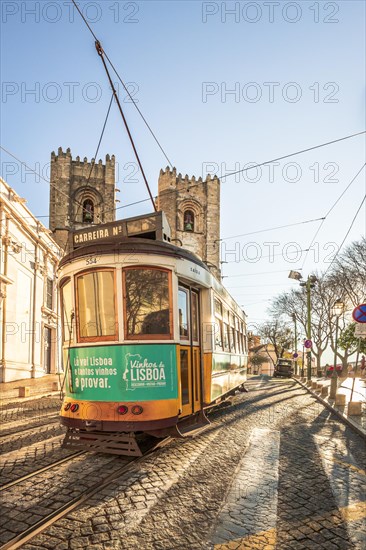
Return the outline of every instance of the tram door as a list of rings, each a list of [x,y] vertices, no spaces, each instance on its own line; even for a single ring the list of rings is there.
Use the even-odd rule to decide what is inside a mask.
[[[180,341],[180,361],[181,383],[182,416],[192,414],[200,409],[201,382],[201,357],[199,341],[199,292],[190,288],[183,286],[179,286],[178,303],[179,319]]]

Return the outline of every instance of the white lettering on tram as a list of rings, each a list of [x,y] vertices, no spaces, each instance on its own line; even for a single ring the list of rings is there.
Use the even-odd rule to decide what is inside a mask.
[[[109,232],[107,228],[105,229],[95,230],[95,231],[78,234],[74,235],[74,242],[77,244],[95,240],[103,238],[109,237]]]
[[[152,381],[150,380],[159,381],[166,380],[165,370],[165,366],[161,361],[158,366],[156,362],[152,363],[146,359],[142,362],[137,361],[139,360],[130,361],[131,373],[131,381]]]

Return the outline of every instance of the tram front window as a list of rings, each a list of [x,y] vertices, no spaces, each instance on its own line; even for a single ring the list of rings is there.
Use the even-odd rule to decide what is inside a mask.
[[[151,339],[151,337],[164,339],[171,338],[171,310],[170,287],[170,273],[165,270],[153,268],[128,268],[124,270],[125,318],[125,324],[126,338],[138,339],[140,338]]]
[[[72,298],[71,281],[69,280],[62,284],[61,289],[62,305],[63,337],[64,342],[68,342],[73,339],[72,330],[72,318],[73,314],[72,303]]]
[[[114,271],[110,270],[108,271],[96,271],[79,275],[77,279],[78,328],[79,337],[79,341],[113,340],[117,338],[117,327],[116,320],[115,297]]]

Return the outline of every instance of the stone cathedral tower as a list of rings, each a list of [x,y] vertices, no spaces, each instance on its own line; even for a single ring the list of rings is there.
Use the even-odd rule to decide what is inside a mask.
[[[49,227],[57,244],[65,249],[69,230],[76,229],[96,224],[111,222],[115,220],[115,157],[107,155],[105,164],[100,160],[94,164],[94,159],[89,163],[86,157],[82,162],[78,156],[74,161],[69,148],[64,153],[60,146],[57,156],[53,151],[51,155],[51,167],[50,180],[52,184],[50,190],[50,220]],[[90,178],[88,183],[89,174]]]
[[[158,185],[158,210],[164,210],[171,228],[171,235],[173,244],[180,245],[193,252],[205,262],[216,277],[220,280],[220,180],[216,177],[212,178],[209,174],[204,182],[201,177],[196,180],[194,176],[190,179],[187,174],[184,178],[181,174],[177,175],[175,167],[172,171],[167,167],[165,171],[161,170]]]

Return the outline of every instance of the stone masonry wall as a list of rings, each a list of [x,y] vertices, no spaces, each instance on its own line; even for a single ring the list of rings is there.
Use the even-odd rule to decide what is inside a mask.
[[[96,164],[93,159],[89,163],[86,157],[82,162],[78,156],[74,161],[69,148],[64,153],[60,146],[57,156],[53,151],[51,155],[51,176],[50,203],[50,228],[57,243],[63,246],[65,241],[65,230],[75,229],[86,225],[82,220],[83,213],[82,202],[90,198],[94,205],[94,224],[111,222],[115,220],[115,157],[107,155],[104,165],[100,159]]]
[[[173,244],[180,246],[192,251],[204,261],[216,276],[220,279],[220,183],[219,178],[208,175],[205,181],[200,178],[177,175],[176,168],[170,170],[168,166],[165,171],[160,171],[158,187],[158,209],[164,211],[171,227]],[[194,231],[184,231],[184,214],[185,210],[192,210],[195,218]]]

